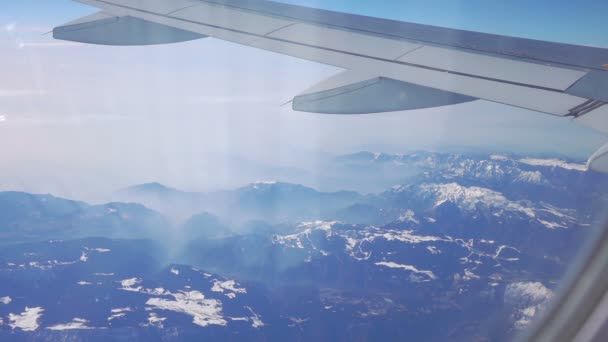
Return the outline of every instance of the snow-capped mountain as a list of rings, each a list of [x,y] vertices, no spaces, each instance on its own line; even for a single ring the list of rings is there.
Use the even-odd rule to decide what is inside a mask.
[[[586,222],[583,218],[580,222],[574,209],[558,208],[546,203],[523,200],[510,200],[503,194],[497,191],[486,188],[474,186],[467,187],[456,183],[422,183],[408,186],[396,186],[382,194],[383,199],[387,199],[389,207],[398,207],[414,208],[435,219],[446,206],[457,210],[460,217],[465,216],[471,219],[478,219],[493,222],[504,223],[509,220],[534,222],[544,226],[549,229],[563,229],[578,227]]]
[[[370,184],[384,184],[381,188],[389,188],[388,182],[395,184],[409,184],[421,182],[436,183],[447,183],[454,182],[467,186],[476,186],[488,188],[502,192],[514,198],[523,199],[552,201],[554,205],[564,205],[579,201],[584,198],[596,200],[603,197],[604,191],[608,185],[608,179],[603,175],[588,171],[584,163],[575,161],[550,158],[534,158],[523,156],[489,154],[458,154],[418,151],[406,154],[394,154],[362,152],[337,158],[333,164],[336,169],[347,174],[359,170],[365,170],[366,174],[361,176]]]

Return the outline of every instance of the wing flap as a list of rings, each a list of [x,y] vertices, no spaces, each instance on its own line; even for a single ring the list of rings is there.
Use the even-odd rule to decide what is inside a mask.
[[[331,114],[361,114],[387,112],[427,108],[457,104],[476,100],[475,98],[431,88],[383,77],[369,77],[351,72],[345,71],[298,96],[293,99],[293,109],[298,111]]]
[[[63,26],[57,27],[53,29],[53,38],[62,40],[101,45],[116,45],[120,46],[133,45],[148,45],[174,43],[204,38],[205,36],[200,34],[148,21],[130,16],[117,16],[102,12],[98,13],[78,19]]]

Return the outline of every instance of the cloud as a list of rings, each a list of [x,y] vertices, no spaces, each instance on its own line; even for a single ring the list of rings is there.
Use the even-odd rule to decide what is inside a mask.
[[[145,120],[145,118],[137,115],[100,114],[81,114],[69,116],[45,113],[45,115],[35,114],[37,115],[25,114],[14,115],[11,113],[10,121],[8,115],[0,115],[0,124],[9,124],[13,126],[35,125],[42,126],[58,126],[81,125],[89,123],[95,124],[106,123],[119,123],[139,121]]]
[[[54,48],[69,47],[73,47],[82,45],[83,44],[73,42],[53,41],[33,41],[27,42],[21,41],[17,41],[17,46],[19,49],[28,48]]]
[[[0,88],[0,98],[3,97],[8,97],[29,96],[36,96],[45,95],[46,93],[47,92],[37,89],[4,89]]]
[[[51,30],[47,27],[37,26],[19,26],[14,22],[10,22],[1,27],[0,31],[3,31],[9,33],[21,32],[22,33],[46,33],[50,31]]]
[[[7,32],[11,32],[15,31],[16,27],[16,23],[9,23],[4,26],[4,31]]]
[[[256,104],[265,103],[270,104],[280,102],[276,100],[276,95],[270,94],[264,94],[260,95],[249,95],[233,96],[229,95],[207,96],[199,96],[190,98],[188,102],[192,104],[223,104],[246,103]]]

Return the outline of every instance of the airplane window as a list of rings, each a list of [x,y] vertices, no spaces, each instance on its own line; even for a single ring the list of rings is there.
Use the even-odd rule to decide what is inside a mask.
[[[576,280],[602,285],[589,275],[600,262],[608,194],[608,37],[604,23],[608,2],[439,0],[428,1],[200,0],[125,0],[47,1],[24,0],[0,3],[0,341],[191,341],[208,340],[283,341],[511,341],[528,337],[553,322],[578,322],[571,332],[582,342],[600,337],[596,313],[569,319],[571,305],[586,303],[590,310],[603,301],[584,301],[591,287]]]

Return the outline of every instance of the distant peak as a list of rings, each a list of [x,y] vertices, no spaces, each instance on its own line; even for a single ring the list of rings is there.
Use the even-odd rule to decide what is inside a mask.
[[[271,180],[264,180],[262,181],[257,181],[246,186],[246,188],[257,190],[271,189],[278,188],[286,188],[301,187],[301,185],[289,183],[287,183]]]
[[[256,181],[245,186],[240,189],[244,190],[265,191],[316,191],[316,190],[300,184],[292,183],[277,181]]]
[[[168,187],[160,183],[156,182],[149,182],[151,183],[146,183],[140,184],[125,188],[123,191],[130,192],[130,191],[143,192],[171,192],[178,191],[178,190]]]
[[[251,184],[256,185],[273,185],[278,184],[278,181],[272,180],[260,180],[253,183]]]

